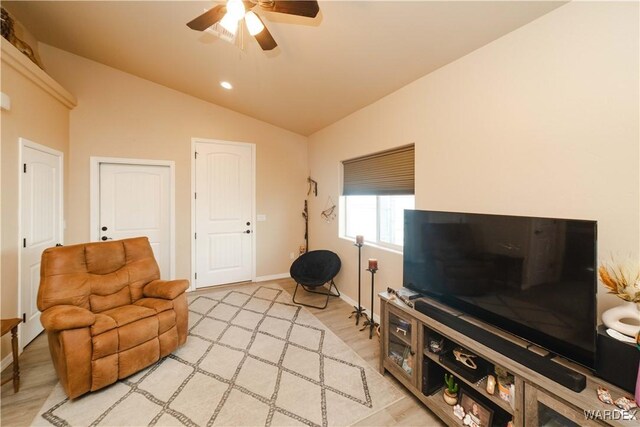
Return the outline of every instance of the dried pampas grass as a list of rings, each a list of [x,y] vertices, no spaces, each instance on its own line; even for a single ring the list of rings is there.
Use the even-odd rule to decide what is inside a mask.
[[[640,266],[638,262],[630,259],[620,263],[602,264],[598,270],[600,279],[603,284],[609,291],[608,293],[613,294],[626,301],[640,303]]]

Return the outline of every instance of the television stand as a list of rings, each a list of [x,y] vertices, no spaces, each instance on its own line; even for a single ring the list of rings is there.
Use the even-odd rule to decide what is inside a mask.
[[[607,425],[622,426],[638,426],[639,410],[633,419],[633,410],[624,414],[615,406],[602,403],[597,397],[597,389],[599,385],[608,389],[614,399],[630,394],[596,377],[585,369],[556,357],[551,359],[527,349],[528,343],[512,335],[455,311],[429,299],[416,300],[433,307],[426,314],[408,307],[398,299],[392,299],[390,294],[384,292],[379,294],[381,305],[381,330],[379,368],[381,373],[388,372],[396,378],[423,403],[448,425],[463,426],[463,421],[454,415],[454,409],[443,400],[444,373],[453,374],[463,393],[487,409],[492,415],[492,424],[504,426],[510,419],[514,426],[536,426],[540,425],[587,426]],[[499,395],[497,383],[492,395],[486,392],[487,377],[483,376],[478,382],[474,376],[467,377],[447,359],[429,349],[429,338],[435,336],[443,338],[444,345],[459,347],[476,356],[475,360],[497,366],[507,373],[513,384],[509,390],[510,401],[503,400]],[[556,373],[566,375],[568,383],[562,385],[557,382],[558,378],[549,378],[527,365],[541,359],[548,364],[547,368]],[[515,357],[508,357],[509,351],[502,352],[505,348],[515,350]],[[442,310],[449,316],[441,315]],[[491,345],[497,341],[501,345]]]

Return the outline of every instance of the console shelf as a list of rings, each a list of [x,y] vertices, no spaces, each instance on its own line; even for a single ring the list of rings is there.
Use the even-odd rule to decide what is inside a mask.
[[[638,426],[640,421],[631,418],[631,414],[615,414],[617,407],[600,402],[597,397],[597,389],[600,385],[607,388],[615,399],[629,394],[613,385],[605,382],[581,368],[563,360],[553,360],[586,376],[586,389],[576,392],[537,372],[530,366],[526,366],[498,352],[490,346],[481,343],[451,327],[408,306],[384,292],[379,294],[381,305],[381,329],[379,370],[383,373],[387,371],[395,377],[439,418],[449,426],[462,426],[463,422],[453,414],[453,408],[443,400],[443,372],[449,372],[454,374],[461,389],[465,390],[483,405],[494,411],[493,425],[503,425],[511,419],[514,427],[529,426]],[[441,361],[438,354],[431,353],[425,345],[431,331],[441,335],[444,339],[469,351],[491,364],[502,367],[514,377],[514,391],[513,406],[495,394],[490,396],[486,391],[486,377],[475,383],[458,374]],[[522,341],[477,320],[452,312],[455,317],[481,327],[523,348]],[[587,419],[584,411],[596,411],[597,419]],[[422,299],[427,303],[442,309],[437,302]],[[430,385],[428,380],[430,374],[434,378]],[[401,331],[396,330],[401,324]]]
[[[461,376],[457,376],[458,381],[462,381],[464,383],[469,387],[474,389],[478,392],[482,394],[493,403],[501,408],[505,411],[513,415],[514,414],[514,410],[508,402],[499,398],[499,397],[495,395],[490,395],[484,391],[486,390],[487,379],[486,377],[477,383],[473,383]],[[447,367],[439,361],[438,355],[431,353],[427,351],[423,351],[423,355],[439,365],[447,369]]]

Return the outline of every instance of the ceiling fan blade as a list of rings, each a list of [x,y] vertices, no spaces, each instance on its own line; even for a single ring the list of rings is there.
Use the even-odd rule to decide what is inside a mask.
[[[218,5],[211,9],[187,23],[188,27],[194,30],[201,31],[205,30],[216,23],[222,19],[226,12],[226,6],[222,5]]]
[[[268,51],[273,49],[277,46],[276,42],[269,31],[265,25],[263,30],[259,33],[254,36],[257,41],[263,50]],[[262,21],[258,16],[258,18],[262,23]]]
[[[306,1],[298,0],[294,1],[290,0],[275,0],[273,6],[265,9],[275,12],[300,16],[308,17],[312,18],[316,17],[319,11],[319,6],[317,1]]]

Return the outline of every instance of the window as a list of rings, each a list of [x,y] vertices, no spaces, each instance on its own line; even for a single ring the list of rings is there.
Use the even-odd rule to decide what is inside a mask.
[[[357,235],[363,235],[368,242],[401,250],[404,240],[404,209],[413,209],[415,204],[414,189],[414,174],[415,162],[414,145],[409,145],[349,160],[343,161],[343,172],[342,225],[341,230],[344,237],[353,238]]]
[[[415,197],[410,195],[364,196],[352,196],[344,196],[343,208],[344,212],[344,236],[355,239],[355,235],[363,235],[366,242],[399,249],[403,247],[404,237],[404,209],[414,209],[415,203]]]

